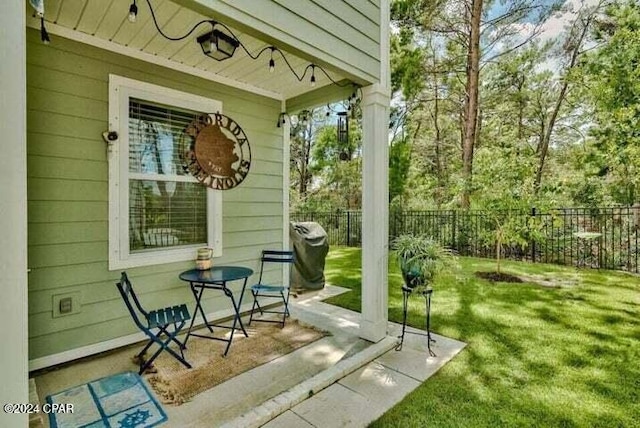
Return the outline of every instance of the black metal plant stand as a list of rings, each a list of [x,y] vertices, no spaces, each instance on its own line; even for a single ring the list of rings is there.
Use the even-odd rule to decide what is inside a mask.
[[[402,286],[403,298],[403,315],[402,334],[398,337],[401,339],[400,342],[395,349],[398,351],[402,350],[405,333],[408,333],[425,336],[427,337],[427,347],[430,356],[435,357],[436,355],[431,348],[431,342],[435,343],[435,339],[432,338],[430,332],[430,317],[431,297],[433,293],[433,288],[428,288],[418,293],[425,297],[426,321],[426,333],[407,331],[406,326],[409,296],[413,293],[414,289],[404,285]]]

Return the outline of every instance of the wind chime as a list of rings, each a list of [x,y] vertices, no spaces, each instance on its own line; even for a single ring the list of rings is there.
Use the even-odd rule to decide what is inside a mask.
[[[349,121],[347,116],[347,112],[337,112],[337,139],[338,143],[342,145],[343,149],[339,155],[340,160],[345,161],[350,160],[350,156],[344,148],[344,147],[348,147],[349,141]]]

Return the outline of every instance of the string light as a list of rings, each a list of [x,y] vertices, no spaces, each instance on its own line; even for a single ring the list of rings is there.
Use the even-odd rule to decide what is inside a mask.
[[[315,88],[317,83],[317,79],[315,74],[316,68],[334,85],[341,87],[345,87],[349,85],[354,85],[358,91],[360,87],[351,82],[338,82],[328,74],[324,68],[316,64],[308,64],[300,75],[293,67],[284,52],[275,46],[266,46],[261,49],[255,54],[248,50],[244,44],[234,33],[229,27],[222,23],[207,19],[196,23],[184,36],[172,37],[163,32],[158,22],[150,0],[145,0],[149,8],[155,28],[161,36],[168,40],[175,41],[179,41],[188,38],[201,24],[210,24],[213,28],[212,33],[217,32],[216,26],[222,27],[228,34],[221,33],[233,40],[233,44],[237,44],[252,60],[258,60],[264,52],[269,51],[270,54],[268,64],[269,73],[275,73],[275,62],[274,53],[278,53],[282,59],[284,63],[294,76],[298,82],[302,82],[311,68],[309,81],[310,86]],[[128,19],[132,23],[136,21],[138,9],[135,0],[130,4]],[[355,91],[349,98],[348,107],[348,111],[355,111],[351,107],[356,105],[358,101]],[[277,127],[280,127],[286,123],[287,114],[284,112],[279,114],[277,123]],[[305,113],[302,118],[303,125],[307,122],[307,116]],[[212,50],[216,47],[216,43],[211,43]],[[214,56],[206,54],[212,58],[220,60]],[[42,32],[46,34],[43,23]],[[233,51],[231,51],[229,56],[233,55]],[[43,41],[45,41],[45,36],[43,35]],[[46,35],[46,40],[48,40],[48,35]]]
[[[172,41],[177,41],[182,40],[188,37],[201,25],[207,23],[214,26],[221,26],[238,44],[251,59],[256,60],[266,51],[270,51],[269,69],[270,73],[275,71],[275,64],[274,53],[279,53],[285,64],[294,75],[299,82],[303,81],[310,67],[312,71],[310,82],[314,87],[316,83],[315,68],[317,67],[331,83],[342,88],[353,83],[345,82],[341,83],[332,78],[321,66],[314,64],[307,65],[302,74],[298,74],[289,61],[285,53],[275,46],[266,46],[254,54],[248,50],[244,44],[234,33],[229,27],[222,23],[211,20],[203,20],[195,24],[185,35],[177,37],[172,37],[164,33],[160,27],[151,4],[150,0],[145,0],[150,10],[153,22],[158,32],[165,38]],[[138,10],[135,0],[130,6],[129,11],[129,20],[135,22]]]
[[[136,3],[136,0],[133,0],[132,4],[130,5],[128,17],[129,22],[134,23],[136,22],[138,10]]]
[[[41,40],[45,45],[49,45],[50,43],[50,38],[48,33],[45,27],[44,21],[44,17],[41,17]]]
[[[274,47],[271,47],[271,54],[269,62],[269,72],[272,73],[275,71],[275,62],[273,56]]]

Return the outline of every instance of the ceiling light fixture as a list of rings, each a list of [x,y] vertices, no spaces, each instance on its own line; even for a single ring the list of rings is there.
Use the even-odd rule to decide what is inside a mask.
[[[213,23],[214,29],[210,32],[202,35],[197,38],[197,42],[199,43],[204,54],[218,61],[222,61],[232,57],[236,49],[240,44],[237,39],[222,32],[222,31],[215,29],[216,23]]]
[[[212,30],[197,37],[197,41],[200,45],[204,54],[218,61],[222,61],[232,57],[239,46],[252,60],[258,60],[264,52],[270,51],[270,58],[268,64],[269,72],[273,73],[275,69],[274,52],[279,53],[284,63],[294,76],[298,82],[303,82],[310,68],[311,69],[310,84],[314,88],[318,82],[315,74],[316,67],[320,70],[326,79],[334,85],[342,88],[353,84],[358,91],[360,86],[350,81],[339,82],[332,78],[322,66],[312,63],[307,65],[301,74],[296,71],[283,51],[275,46],[265,46],[255,53],[248,50],[241,40],[237,38],[232,30],[225,24],[208,19],[202,20],[194,24],[192,28],[184,35],[176,37],[170,36],[163,31],[159,24],[150,0],[146,0],[155,28],[161,36],[170,41],[179,41],[191,36],[197,28],[204,24],[211,25]],[[132,22],[136,22],[138,9],[135,0],[130,4],[128,19]],[[285,118],[286,113],[280,113],[277,123],[278,127],[286,123]],[[43,41],[48,40],[43,20],[42,29]],[[347,110],[352,110],[350,104]],[[220,27],[224,32],[217,28]]]

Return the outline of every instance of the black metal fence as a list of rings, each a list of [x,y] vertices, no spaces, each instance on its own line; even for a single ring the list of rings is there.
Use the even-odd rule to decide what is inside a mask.
[[[427,211],[391,211],[389,217],[389,241],[402,234],[428,234],[444,246],[453,249],[460,255],[490,258],[496,257],[496,233],[499,227],[511,229],[511,239],[506,239],[502,246],[503,257],[516,260],[638,272],[639,246],[640,207],[616,207],[612,208],[560,208],[540,212],[534,209],[528,212],[516,211],[437,210]],[[362,227],[361,211],[336,211],[332,212],[300,212],[291,214],[291,221],[316,221],[328,232],[330,245],[361,246]]]
[[[351,246],[359,247],[361,244],[361,231],[362,219],[360,211],[337,211],[333,212],[299,212],[290,214],[290,221],[303,222],[310,221],[319,223],[324,228],[328,235],[330,245]]]

